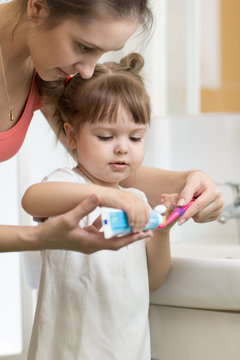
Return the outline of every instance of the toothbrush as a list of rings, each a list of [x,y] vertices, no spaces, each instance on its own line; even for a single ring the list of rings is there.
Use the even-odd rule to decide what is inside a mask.
[[[175,208],[170,215],[163,223],[158,226],[160,229],[165,227],[170,223],[180,216],[184,214],[185,212],[191,205],[195,200],[196,199],[192,199],[187,205],[180,207]]]

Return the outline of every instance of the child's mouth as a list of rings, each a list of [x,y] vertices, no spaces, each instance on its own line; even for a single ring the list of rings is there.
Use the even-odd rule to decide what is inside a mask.
[[[128,164],[124,162],[113,162],[115,163],[110,163],[110,166],[115,170],[123,170],[127,168],[128,166]]]

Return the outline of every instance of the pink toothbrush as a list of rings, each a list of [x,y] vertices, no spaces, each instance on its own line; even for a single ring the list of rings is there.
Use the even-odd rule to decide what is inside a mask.
[[[174,220],[185,213],[185,212],[191,205],[195,200],[196,199],[193,199],[185,206],[175,208],[167,219],[162,224],[158,226],[158,228],[162,228],[165,227]]]

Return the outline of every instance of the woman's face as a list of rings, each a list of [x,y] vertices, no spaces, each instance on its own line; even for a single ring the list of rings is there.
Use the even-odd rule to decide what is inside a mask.
[[[105,52],[118,50],[122,48],[127,40],[135,31],[138,25],[137,21],[120,19],[118,20],[107,17],[93,20],[87,22],[81,23],[76,20],[70,19],[64,21],[54,28],[48,30],[43,28],[37,23],[31,22],[31,29],[27,34],[27,44],[31,54],[34,66],[42,79],[51,81],[66,77],[77,72],[84,78],[91,78],[96,64],[98,60]]]

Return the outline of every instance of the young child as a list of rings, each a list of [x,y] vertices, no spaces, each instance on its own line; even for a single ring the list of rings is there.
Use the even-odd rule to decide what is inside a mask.
[[[89,255],[72,251],[44,250],[42,272],[37,306],[28,359],[33,360],[53,359],[62,360],[150,360],[149,327],[148,323],[149,291],[157,289],[165,279],[170,267],[169,232],[170,226],[163,229],[145,232],[145,238],[116,251],[103,250]],[[139,232],[148,221],[150,208],[144,194],[136,189],[124,189],[119,186],[120,182],[131,174],[141,165],[144,155],[146,129],[150,119],[150,102],[139,73],[143,66],[143,58],[137,54],[131,54],[117,63],[97,64],[93,77],[89,79],[82,79],[80,75],[74,75],[58,97],[56,108],[56,124],[66,132],[70,149],[75,153],[77,165],[74,169],[62,168],[55,171],[46,177],[43,183],[34,185],[28,189],[23,198],[23,208],[34,216],[45,217],[60,214],[91,194],[96,194],[102,206],[124,209],[133,232]],[[98,208],[80,222],[82,226],[92,226],[92,231],[99,227],[99,219],[100,209]],[[72,182],[72,189],[66,193],[58,191],[58,182]],[[176,205],[177,195],[164,196],[166,206],[171,209]]]

